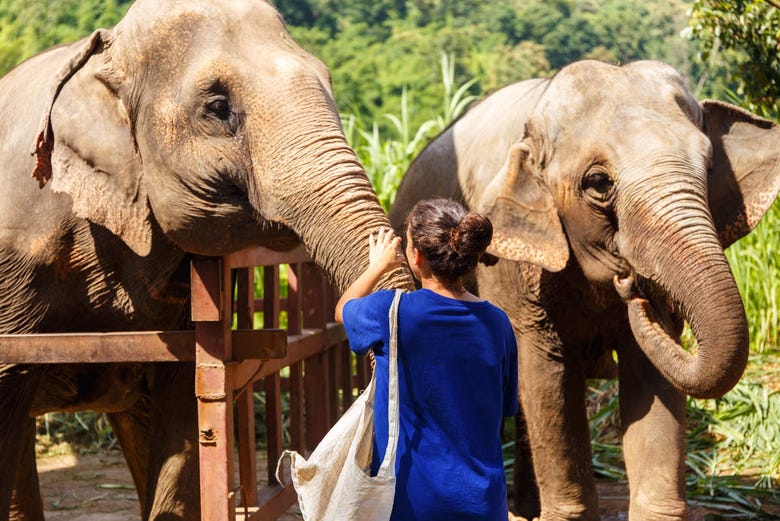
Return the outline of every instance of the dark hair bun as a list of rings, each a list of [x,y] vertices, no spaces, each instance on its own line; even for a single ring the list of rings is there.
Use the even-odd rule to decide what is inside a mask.
[[[439,198],[419,201],[412,208],[407,218],[407,228],[412,244],[428,262],[432,273],[442,281],[454,282],[474,270],[479,260],[489,265],[497,261],[496,257],[486,256],[485,251],[492,239],[493,231],[491,222],[485,217],[475,213],[471,213],[460,203],[450,199]]]
[[[472,212],[465,215],[458,224],[452,231],[451,240],[451,247],[458,255],[463,256],[479,255],[485,251],[489,245],[492,239],[493,229],[490,220],[483,216]]]

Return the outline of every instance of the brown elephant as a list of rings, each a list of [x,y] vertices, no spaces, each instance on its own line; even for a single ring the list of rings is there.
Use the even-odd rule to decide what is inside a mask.
[[[519,386],[541,506],[542,521],[599,519],[584,398],[586,377],[613,374],[612,351],[617,352],[624,454],[630,485],[630,520],[679,520],[687,518],[684,477],[685,395],[716,398],[731,389],[743,373],[748,355],[748,331],[744,308],[722,249],[752,230],[777,196],[780,185],[780,129],[772,123],[729,104],[713,101],[698,102],[673,67],[649,60],[618,67],[590,60],[568,65],[550,79],[525,81],[508,86],[486,98],[431,142],[410,167],[400,185],[390,218],[397,229],[416,200],[436,196],[452,197],[492,218],[495,234],[489,251],[501,259],[492,267],[479,267],[476,281],[480,295],[506,310],[515,327],[519,348]],[[516,466],[516,507],[526,517],[538,515],[533,490],[521,465]],[[688,321],[699,345],[695,355],[678,345],[683,322]]]
[[[254,244],[284,250],[302,244],[341,290],[363,271],[369,233],[389,223],[357,158],[345,140],[326,67],[292,41],[277,11],[264,0],[138,0],[113,30],[99,30],[82,41],[52,49],[21,64],[0,80],[0,174],[4,188],[0,193],[0,333],[15,333],[177,329],[188,324],[188,262],[191,254],[218,255]],[[143,519],[200,519],[193,364],[134,365],[126,364],[107,367],[3,365],[0,373],[0,520],[42,520],[43,514],[35,468],[33,415],[54,409],[93,409],[107,411],[124,451],[141,499]],[[399,269],[386,279],[388,286],[411,285],[409,274]]]

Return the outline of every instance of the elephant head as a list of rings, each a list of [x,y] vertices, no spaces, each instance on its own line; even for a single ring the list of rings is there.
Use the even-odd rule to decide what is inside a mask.
[[[621,67],[587,61],[571,64],[528,96],[524,129],[518,141],[511,145],[503,168],[474,204],[492,219],[495,232],[490,251],[500,257],[534,263],[555,273],[575,261],[590,284],[607,288],[613,284],[627,303],[631,329],[641,349],[665,377],[680,390],[695,397],[716,397],[726,392],[737,382],[747,362],[748,331],[744,308],[722,249],[753,229],[777,196],[780,185],[780,127],[729,104],[713,101],[697,102],[675,69],[656,62],[639,62]],[[681,348],[677,340],[682,322],[676,317],[688,320],[699,348],[694,355]]]
[[[144,256],[160,241],[191,253],[217,255],[258,244],[285,250],[301,242],[341,289],[359,274],[368,233],[388,222],[357,158],[345,140],[326,67],[292,41],[279,14],[264,0],[213,1],[137,0],[114,30],[98,30],[79,45],[52,52],[67,63],[53,84],[35,148],[37,163],[33,174],[40,184],[70,195],[74,214],[115,232],[136,255]],[[411,278],[399,271],[392,276],[396,284],[408,284]]]

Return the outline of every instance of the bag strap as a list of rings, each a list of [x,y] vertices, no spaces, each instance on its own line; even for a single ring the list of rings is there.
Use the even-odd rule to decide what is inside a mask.
[[[295,464],[294,461],[294,451],[290,450],[284,450],[278,459],[275,474],[276,479],[279,484],[285,485],[284,481],[281,477],[282,464],[285,457],[290,457],[290,466],[292,471]]]
[[[395,477],[395,469],[396,453],[400,429],[399,408],[399,386],[398,382],[397,329],[398,308],[403,290],[397,288],[389,312],[390,347],[388,368],[389,372],[388,389],[388,443],[383,460],[377,473],[377,477]]]

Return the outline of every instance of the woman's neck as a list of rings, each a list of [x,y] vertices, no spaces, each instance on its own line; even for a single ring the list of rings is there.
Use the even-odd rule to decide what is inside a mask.
[[[435,277],[431,276],[422,278],[421,283],[422,287],[440,295],[453,299],[467,301],[476,302],[482,300],[465,289],[461,279],[450,283],[444,283]]]

